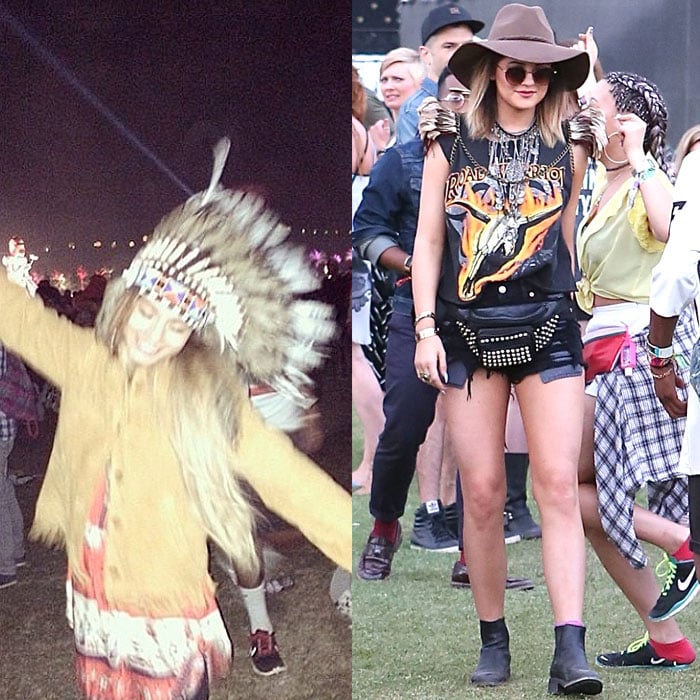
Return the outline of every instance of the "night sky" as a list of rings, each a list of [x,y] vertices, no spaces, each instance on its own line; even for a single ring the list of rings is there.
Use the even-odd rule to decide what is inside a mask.
[[[8,23],[16,20],[56,59],[185,185],[194,191],[205,189],[209,181],[212,143],[220,136],[229,135],[233,144],[222,182],[229,187],[256,186],[294,231],[304,226],[343,231],[339,236],[298,238],[327,251],[344,250],[349,244],[350,187],[346,171],[347,56],[351,24],[336,3],[239,1],[138,3],[115,0],[87,3],[82,0],[0,1],[2,53],[0,131],[0,233],[3,252],[10,235],[24,236],[28,251],[41,255],[36,267],[70,269],[81,263],[91,270],[101,265],[121,269],[133,254],[127,243],[149,233],[160,218],[187,197],[184,191],[123,135],[117,126],[63,79]],[[105,242],[101,251],[92,247],[96,238]]]

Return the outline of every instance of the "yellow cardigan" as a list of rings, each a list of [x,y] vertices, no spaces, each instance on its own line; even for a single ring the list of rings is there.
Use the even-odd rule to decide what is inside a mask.
[[[105,589],[110,605],[137,615],[178,615],[186,608],[204,606],[205,592],[213,593],[214,585],[208,574],[207,536],[185,487],[177,457],[169,441],[170,429],[164,423],[172,365],[167,362],[150,369],[140,367],[129,381],[121,363],[96,339],[92,329],[80,328],[43,306],[41,300],[29,298],[23,289],[8,281],[4,270],[0,270],[0,341],[61,389],[61,406],[53,448],[37,505],[31,536],[66,547],[70,570],[80,578],[84,575],[80,555],[89,506],[99,477],[110,464],[109,503],[106,525]],[[247,401],[243,401],[234,470],[248,481],[268,508],[298,528],[316,546],[339,566],[351,571],[351,496],[294,446],[286,435],[266,425]]]

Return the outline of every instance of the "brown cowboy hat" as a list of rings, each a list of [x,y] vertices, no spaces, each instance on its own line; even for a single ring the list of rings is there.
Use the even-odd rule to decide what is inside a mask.
[[[568,90],[575,90],[585,81],[589,70],[589,57],[585,51],[559,46],[555,41],[553,32],[542,8],[538,6],[527,6],[516,2],[503,7],[498,11],[487,39],[482,41],[463,44],[453,55],[448,64],[451,71],[465,86],[469,86],[475,64],[485,53],[489,52],[524,62],[538,64],[548,63],[556,66],[556,80]]]

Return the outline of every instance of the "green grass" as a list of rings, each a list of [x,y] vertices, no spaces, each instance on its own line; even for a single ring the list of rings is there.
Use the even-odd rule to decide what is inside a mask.
[[[478,624],[470,591],[452,589],[448,582],[455,555],[414,552],[407,544],[413,513],[418,504],[415,488],[411,492],[403,520],[405,539],[395,558],[391,577],[384,582],[365,582],[355,578],[353,585],[353,699],[358,700],[446,700],[476,697],[501,700],[545,698],[553,644],[552,618],[543,577],[540,541],[523,542],[508,546],[509,574],[530,576],[536,585],[533,591],[506,591],[506,616],[511,636],[512,680],[499,689],[472,688],[468,678],[476,663],[479,649]],[[645,633],[640,620],[600,564],[589,547],[584,617],[587,625],[587,652],[591,664],[596,653],[622,649]],[[615,671],[599,669],[604,682],[603,698],[627,700],[662,700],[700,697],[700,660],[687,671]],[[367,496],[354,496],[353,501],[353,546],[356,563],[371,526]],[[700,638],[697,601],[679,615],[679,623],[694,645]],[[353,464],[358,464],[361,452],[361,433],[357,419],[353,414]],[[647,549],[653,564],[661,558],[657,550]]]

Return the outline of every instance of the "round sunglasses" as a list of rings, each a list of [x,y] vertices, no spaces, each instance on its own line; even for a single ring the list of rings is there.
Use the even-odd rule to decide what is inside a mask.
[[[539,86],[548,85],[556,74],[556,70],[549,66],[539,67],[532,71],[528,70],[522,65],[516,64],[507,68],[497,67],[504,72],[506,80],[513,87],[518,86],[523,83],[527,75],[531,75],[535,84]]]

